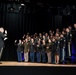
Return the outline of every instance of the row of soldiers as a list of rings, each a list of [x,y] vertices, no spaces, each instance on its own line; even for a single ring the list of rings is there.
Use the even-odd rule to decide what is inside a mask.
[[[50,29],[49,34],[47,33],[42,33],[44,34],[39,33],[39,36],[36,32],[35,34],[30,36],[29,34],[23,36],[23,40],[19,40],[19,41],[18,43],[16,39],[15,41],[15,45],[18,46],[17,49],[17,51],[18,61],[22,61],[22,51],[24,54],[24,61],[27,62],[29,61],[29,57],[31,62],[36,62],[34,61],[38,62],[42,62],[45,63],[45,62],[58,64],[60,61],[65,61],[65,57],[67,57],[71,56],[71,46],[72,42],[71,44],[72,40],[72,37],[71,26],[67,27],[69,28],[63,29],[62,33],[61,31],[60,33],[59,29],[56,29],[56,32],[54,32],[51,30]],[[76,27],[76,23],[74,26]]]

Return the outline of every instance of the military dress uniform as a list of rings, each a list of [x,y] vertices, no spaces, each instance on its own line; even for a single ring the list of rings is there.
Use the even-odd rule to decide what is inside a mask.
[[[29,61],[29,54],[30,46],[30,42],[25,42],[24,45],[24,61],[27,62]]]
[[[47,43],[46,46],[47,57],[48,63],[51,63],[51,43]],[[48,48],[47,49],[47,47],[48,47]]]
[[[36,47],[36,60],[38,63],[41,62],[41,44],[37,44]]]
[[[35,62],[35,51],[34,53],[35,50],[34,43],[30,43],[30,60],[31,62]]]
[[[52,47],[51,45],[52,49],[51,47],[52,51],[52,63],[55,64],[56,62],[55,63],[55,59],[56,47],[56,41],[52,42]]]
[[[46,45],[43,45],[42,43],[41,47],[42,47],[41,51],[42,61],[44,64],[46,61]]]

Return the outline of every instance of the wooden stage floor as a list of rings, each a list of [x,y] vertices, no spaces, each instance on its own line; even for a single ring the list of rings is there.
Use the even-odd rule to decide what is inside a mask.
[[[37,63],[25,62],[21,62],[9,61],[2,61],[2,65],[1,63],[0,66],[38,66],[51,67],[76,67],[76,64],[54,64],[42,63]]]

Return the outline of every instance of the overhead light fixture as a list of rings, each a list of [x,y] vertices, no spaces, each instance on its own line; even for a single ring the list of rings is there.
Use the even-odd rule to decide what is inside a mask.
[[[25,6],[25,4],[23,3],[21,3],[21,6]]]

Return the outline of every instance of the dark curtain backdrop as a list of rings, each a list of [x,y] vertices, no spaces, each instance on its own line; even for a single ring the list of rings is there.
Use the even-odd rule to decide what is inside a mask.
[[[39,33],[40,32],[49,32],[50,29],[55,30],[56,28],[60,28],[61,31],[63,27],[67,27],[69,25],[73,25],[76,21],[76,15],[74,15],[76,14],[67,16],[63,15],[51,14],[51,12],[49,12],[46,6],[42,7],[41,7],[37,5],[25,4],[25,6],[21,8],[20,12],[18,8],[19,6],[19,4],[16,4],[15,7],[15,11],[11,12],[8,11],[9,5],[11,4],[7,3],[0,3],[0,27],[4,27],[8,32],[8,39],[9,40],[5,41],[5,46],[2,57],[2,60],[6,60],[9,61],[9,60],[13,61],[17,60],[16,50],[14,44],[14,40],[17,39],[21,39],[23,35],[27,33],[28,31],[30,34],[34,34],[35,32]]]

